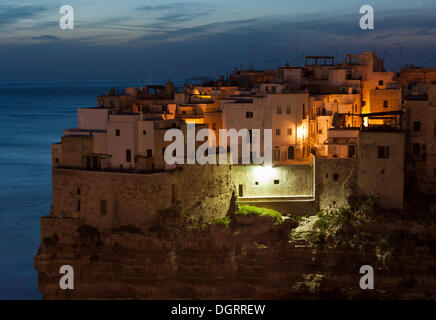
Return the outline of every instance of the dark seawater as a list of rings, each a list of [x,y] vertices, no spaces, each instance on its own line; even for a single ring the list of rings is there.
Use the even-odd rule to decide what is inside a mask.
[[[0,299],[40,299],[41,295],[37,287],[37,273],[33,267],[33,260],[40,242],[40,217],[49,214],[51,199],[51,144],[60,141],[63,129],[77,127],[76,108],[97,106],[97,95],[108,92],[111,87],[119,89],[129,86],[143,86],[143,82],[135,81],[82,81],[80,82],[0,82]]]

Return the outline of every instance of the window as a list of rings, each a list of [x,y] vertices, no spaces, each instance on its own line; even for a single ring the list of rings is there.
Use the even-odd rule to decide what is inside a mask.
[[[55,163],[58,164],[59,162],[59,158],[55,158]]]
[[[420,125],[421,125],[420,121],[414,121],[413,124],[413,131],[420,131]]]
[[[419,155],[420,153],[420,144],[418,143],[413,143],[413,146],[412,147],[413,151],[412,151],[414,155]]]
[[[333,176],[333,180],[337,182],[338,180],[339,182],[339,174],[337,173],[336,172]]]
[[[280,161],[280,151],[281,150],[278,149],[274,150],[274,161]]]
[[[384,108],[388,108],[389,106],[389,104],[387,100],[384,100],[383,102],[383,106]]]
[[[243,197],[243,186],[241,183],[239,186],[239,197]]]
[[[281,107],[279,104],[277,107],[277,113],[279,116],[282,112]]]
[[[79,188],[77,188],[77,195],[81,195],[81,189]]]
[[[348,157],[350,158],[354,158],[356,155],[356,146],[354,145],[349,145],[348,148]]]
[[[106,200],[101,200],[100,203],[100,211],[101,215],[106,215],[106,212],[107,204]]]
[[[131,150],[127,149],[126,152],[126,162],[131,162]]]
[[[212,130],[216,130],[217,129],[216,124],[217,123],[212,123]]]
[[[278,185],[280,182],[279,180],[274,180],[274,184]]]
[[[255,181],[255,185],[259,185],[259,182],[257,181]]]
[[[377,153],[377,157],[380,159],[388,159],[389,157],[389,146],[378,146]]]
[[[271,89],[271,91],[272,93],[276,93],[276,86],[272,86]]]
[[[246,118],[253,118],[253,112],[246,112]]]
[[[286,109],[286,113],[289,114],[291,113],[291,106],[289,105],[287,105]]]
[[[305,104],[303,104],[302,107],[302,118],[305,119],[306,119]]]
[[[293,160],[294,158],[294,148],[295,147],[291,146],[289,147],[288,148],[288,160]]]
[[[172,184],[172,203],[176,203],[178,200],[178,185],[176,184]]]
[[[252,143],[252,129],[249,129],[248,132],[248,136],[247,139],[248,137],[248,142],[251,143]]]
[[[147,131],[145,130],[143,130],[143,135],[146,135]]]
[[[276,136],[280,136],[281,131],[279,130],[281,129],[276,129]]]
[[[378,84],[379,82],[379,86],[383,86],[384,85],[384,81],[383,80],[379,80]]]
[[[292,135],[292,128],[288,128],[287,131],[287,135]]]
[[[152,150],[151,149],[147,149],[147,156],[148,158],[152,157]]]
[[[77,200],[76,205],[76,210],[78,213],[81,209],[81,204],[80,200]]]
[[[118,136],[120,136],[120,129],[116,129],[115,135]]]

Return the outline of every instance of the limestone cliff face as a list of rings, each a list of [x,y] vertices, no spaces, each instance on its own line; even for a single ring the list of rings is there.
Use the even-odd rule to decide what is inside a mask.
[[[229,226],[213,224],[206,228],[190,229],[179,226],[155,226],[145,230],[129,226],[123,226],[109,232],[101,232],[97,229],[83,224],[82,219],[67,219],[48,217],[42,219],[43,237],[39,251],[35,259],[35,266],[39,275],[39,288],[45,299],[258,299],[343,298],[428,298],[436,294],[436,254],[435,247],[436,239],[434,227],[424,228],[417,234],[403,229],[399,247],[386,253],[370,241],[358,247],[336,245],[333,249],[326,246],[313,246],[304,241],[289,241],[289,234],[299,223],[291,218],[277,225],[272,217],[244,216],[235,216]],[[59,267],[66,264],[71,265],[75,273],[75,290],[61,290],[59,286]],[[370,265],[374,267],[375,290],[364,291],[359,288],[359,270],[362,265]],[[383,226],[371,225],[372,232],[380,232]]]

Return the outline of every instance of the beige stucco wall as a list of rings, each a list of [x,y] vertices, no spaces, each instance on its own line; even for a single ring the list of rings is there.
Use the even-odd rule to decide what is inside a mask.
[[[232,177],[234,184],[238,189],[241,184],[243,187],[243,197],[288,197],[309,196],[313,195],[313,182],[312,165],[280,166],[268,167],[248,165],[233,166],[232,173]],[[278,184],[273,183],[278,180]]]
[[[380,203],[383,207],[390,208],[403,208],[404,192],[404,178],[405,146],[405,133],[401,132],[397,133],[381,132],[361,132],[359,138],[358,150],[359,166],[357,180],[359,193],[368,196],[375,195],[379,197]],[[389,146],[389,159],[378,159],[377,154],[378,146]]]
[[[53,199],[51,216],[82,218],[86,224],[105,230],[124,225],[129,225],[143,228],[155,222],[162,214],[161,210],[175,206],[179,208],[184,215],[192,215],[198,217],[202,217],[204,221],[209,221],[214,218],[226,216],[234,189],[231,177],[230,165],[207,165],[203,166],[193,165],[186,165],[182,169],[166,172],[151,174],[135,174],[97,171],[87,171],[64,169],[53,169]],[[106,201],[106,215],[101,214],[101,200]],[[80,210],[78,210],[78,201],[80,201]]]

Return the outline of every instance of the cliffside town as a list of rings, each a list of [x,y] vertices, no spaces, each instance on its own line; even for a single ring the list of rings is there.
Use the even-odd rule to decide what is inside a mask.
[[[431,276],[436,267],[434,247],[436,212],[432,197],[436,192],[436,69],[409,67],[398,73],[384,71],[383,60],[367,52],[359,55],[346,55],[343,62],[336,64],[333,57],[308,56],[304,67],[283,66],[271,71],[235,70],[229,77],[197,85],[188,84],[178,90],[170,80],[165,86],[150,85],[142,88],[127,88],[124,93],[112,92],[97,98],[97,107],[78,109],[78,127],[64,130],[61,142],[52,145],[53,203],[49,214],[41,219],[42,242],[34,263],[39,275],[39,286],[44,298],[138,298],[145,299],[178,298],[245,298],[280,299],[304,297],[387,298],[429,298],[436,293],[436,283]],[[248,133],[242,138],[252,142],[254,129],[272,129],[272,165],[244,164],[170,164],[165,161],[165,149],[171,142],[164,139],[166,131],[177,128],[186,134],[191,124],[195,124],[195,130],[210,129],[207,139],[197,139],[196,144],[207,142],[207,152],[219,150],[232,157],[228,142],[219,132],[224,129]],[[370,264],[379,271],[378,289],[372,292],[361,292],[358,283],[360,266]],[[60,290],[59,285],[59,267],[66,264],[73,266],[77,277],[75,290]],[[428,216],[407,216],[410,211],[425,212]]]

